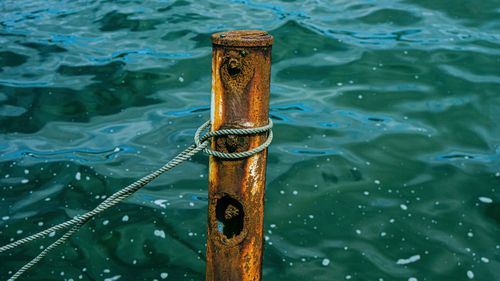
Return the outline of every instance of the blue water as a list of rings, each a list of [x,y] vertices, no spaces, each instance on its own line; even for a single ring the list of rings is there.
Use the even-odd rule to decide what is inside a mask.
[[[89,210],[117,190],[162,165],[191,142],[195,129],[209,118],[211,75],[211,33],[236,29],[262,29],[274,35],[271,100],[275,139],[269,150],[265,214],[264,280],[500,280],[500,67],[500,3],[494,0],[476,1],[443,0],[431,1],[143,1],[1,1],[0,5],[0,241],[2,245],[68,219]],[[22,277],[26,280],[204,280],[207,206],[207,157],[198,155],[132,196],[129,200],[88,223],[82,230]],[[32,258],[55,236],[0,255],[0,279],[4,280]]]

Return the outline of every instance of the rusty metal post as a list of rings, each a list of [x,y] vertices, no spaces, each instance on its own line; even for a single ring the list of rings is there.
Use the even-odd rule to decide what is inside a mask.
[[[233,160],[221,159],[211,156],[209,162],[209,191],[206,281],[251,281],[261,280],[263,240],[263,219],[265,178],[267,154],[267,149],[248,158]],[[250,128],[268,125],[270,80],[271,48],[274,38],[266,32],[254,30],[235,31],[216,33],[212,35],[213,50],[212,57],[212,95],[211,114],[212,130],[232,128]],[[266,141],[267,133],[256,135],[218,137],[212,143],[212,149],[225,152],[240,152],[253,148]]]

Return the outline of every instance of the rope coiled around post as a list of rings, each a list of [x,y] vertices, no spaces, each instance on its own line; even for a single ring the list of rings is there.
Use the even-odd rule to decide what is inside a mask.
[[[194,138],[195,144],[200,147],[203,143],[203,138],[208,138],[217,136],[238,135],[244,135],[257,134],[266,132],[270,132],[265,142],[258,146],[252,149],[246,151],[240,152],[229,153],[216,151],[210,149],[206,147],[203,150],[206,154],[225,159],[235,159],[246,158],[251,156],[262,151],[268,147],[272,141],[273,137],[272,129],[273,123],[271,119],[269,119],[269,123],[264,126],[255,128],[235,129],[223,129],[206,133],[202,138],[200,134],[210,126],[210,121],[208,121],[201,126],[199,128],[196,132]]]
[[[201,134],[211,126],[210,120],[206,122],[196,130],[194,138],[194,144],[191,145],[160,168],[111,195],[92,210],[84,214],[71,219],[29,236],[15,241],[0,247],[0,253],[13,249],[24,244],[44,237],[52,233],[71,227],[68,231],[42,251],[34,258],[20,269],[7,280],[13,281],[20,277],[21,275],[35,265],[49,253],[53,249],[62,244],[81,228],[90,219],[119,203],[164,173],[175,167],[203,150],[206,154],[225,159],[235,159],[246,158],[264,150],[269,146],[273,138],[272,129],[273,124],[270,118],[268,125],[255,128],[229,129],[225,129],[209,132],[203,135]],[[268,136],[265,142],[258,146],[247,151],[234,153],[229,153],[214,151],[208,148],[211,138],[232,135],[247,135],[264,133],[269,132]]]

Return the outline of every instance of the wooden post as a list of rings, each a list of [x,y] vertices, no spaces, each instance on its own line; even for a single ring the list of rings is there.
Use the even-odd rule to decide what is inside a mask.
[[[248,158],[233,160],[222,159],[211,156],[209,162],[209,191],[206,281],[240,281],[261,280],[263,241],[263,219],[265,178],[267,154],[267,149]],[[272,36],[265,32],[254,30],[240,30],[212,34],[213,51],[212,58],[212,93],[211,116],[212,130],[232,128],[246,128],[259,127],[268,124],[269,106],[270,74]],[[253,148],[266,141],[267,133],[256,135],[218,137],[212,143],[212,149],[224,152],[240,152]]]

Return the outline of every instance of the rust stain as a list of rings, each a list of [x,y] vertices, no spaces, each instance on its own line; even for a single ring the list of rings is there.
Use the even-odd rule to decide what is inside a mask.
[[[265,177],[267,154],[266,150],[246,159],[227,160],[210,157],[209,170],[209,186],[207,258],[206,281],[231,280],[257,281],[261,279],[263,239],[263,221]],[[213,48],[212,71],[212,131],[224,128],[246,128],[267,125],[269,112],[269,91],[272,36],[262,31],[249,30],[218,33],[212,35]],[[212,149],[227,152],[235,152],[244,151],[257,146],[267,138],[267,134],[246,136],[230,136],[216,138],[212,145]]]

